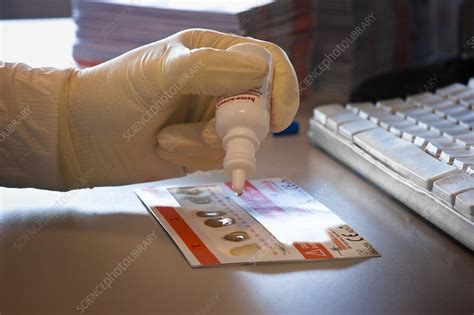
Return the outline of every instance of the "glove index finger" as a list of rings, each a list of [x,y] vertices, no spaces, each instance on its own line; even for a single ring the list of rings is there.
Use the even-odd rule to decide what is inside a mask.
[[[272,54],[274,75],[273,76],[272,102],[271,125],[271,130],[277,132],[286,128],[292,121],[299,107],[299,88],[296,73],[285,51],[277,45],[269,42],[248,37],[244,37],[232,34],[228,34],[206,29],[193,29],[182,32],[182,34],[185,44],[192,48],[205,47],[212,47],[220,49],[227,49],[234,45],[242,43],[252,43],[264,47]]]
[[[210,95],[212,96],[229,95],[240,93],[258,85],[268,70],[268,65],[261,59],[246,53],[223,50],[212,48],[197,48],[192,50],[180,45],[176,45],[169,48],[164,57],[163,61],[164,81],[171,85],[175,84],[180,86],[180,94]]]

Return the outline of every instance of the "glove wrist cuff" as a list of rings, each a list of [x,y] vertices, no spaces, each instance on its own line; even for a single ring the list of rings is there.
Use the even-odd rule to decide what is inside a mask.
[[[77,157],[72,139],[70,120],[70,113],[68,109],[70,105],[70,94],[73,81],[77,79],[80,75],[81,70],[76,69],[72,69],[66,79],[64,85],[62,99],[59,108],[59,114],[58,137],[59,141],[58,146],[58,162],[60,171],[62,176],[63,186],[72,189],[86,186],[90,186],[88,182],[92,175],[90,172],[83,172]],[[76,104],[72,106],[78,106]]]

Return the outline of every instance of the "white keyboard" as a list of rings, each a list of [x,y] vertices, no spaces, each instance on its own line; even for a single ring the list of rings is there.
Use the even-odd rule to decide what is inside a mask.
[[[405,99],[398,98],[380,101],[376,103],[349,103],[345,107],[339,104],[331,104],[315,108],[313,117],[310,122],[309,136],[312,143],[320,147],[399,200],[472,250],[474,249],[474,79],[467,85],[457,83],[439,89],[434,93],[425,93],[411,96]]]

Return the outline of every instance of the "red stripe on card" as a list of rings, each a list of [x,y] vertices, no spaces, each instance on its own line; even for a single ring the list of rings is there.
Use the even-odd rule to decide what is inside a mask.
[[[333,257],[329,251],[320,243],[314,242],[296,242],[292,244],[304,257],[306,259],[324,259],[333,258]]]
[[[260,190],[250,183],[251,182],[246,181],[244,187],[243,194],[239,197],[249,206],[256,212],[263,216],[271,216],[280,215],[285,212],[282,208],[278,207],[275,203],[263,194]],[[232,189],[231,183],[226,183],[227,186]]]
[[[173,207],[155,207],[154,209],[158,211],[167,221],[182,240],[188,248],[201,264],[205,265],[220,264],[220,262],[212,253],[208,248],[189,226]]]

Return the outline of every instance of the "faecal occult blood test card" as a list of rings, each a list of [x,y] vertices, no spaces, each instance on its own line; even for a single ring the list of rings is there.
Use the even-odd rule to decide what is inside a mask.
[[[288,179],[277,178],[269,179],[250,180],[245,183],[243,194],[237,197],[233,192],[229,183],[220,183],[195,186],[172,186],[166,187],[158,186],[136,189],[135,192],[171,237],[192,267],[208,267],[226,264],[245,264],[308,261],[349,258],[376,257],[381,255],[370,243],[325,206]]]

